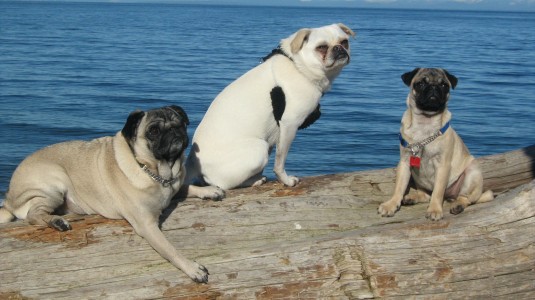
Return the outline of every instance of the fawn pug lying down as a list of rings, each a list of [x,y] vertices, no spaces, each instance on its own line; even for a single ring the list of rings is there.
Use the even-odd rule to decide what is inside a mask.
[[[159,229],[158,224],[161,211],[168,206],[171,200],[181,187],[185,177],[185,157],[184,153],[189,141],[186,128],[189,123],[188,118],[183,109],[177,106],[170,106],[148,111],[135,111],[130,114],[122,130],[114,136],[103,137],[90,141],[73,141],[56,144],[40,150],[26,158],[18,167],[13,174],[5,200],[4,207],[0,209],[0,222],[8,222],[15,217],[28,220],[30,224],[50,226],[60,231],[70,230],[71,226],[65,219],[53,213],[59,210],[80,214],[98,214],[111,219],[126,219],[133,227],[136,233],[143,237],[159,254],[185,273],[196,282],[208,282],[208,272],[205,267],[180,255]],[[223,190],[212,187],[191,187],[188,191],[200,197],[218,199],[224,196]]]

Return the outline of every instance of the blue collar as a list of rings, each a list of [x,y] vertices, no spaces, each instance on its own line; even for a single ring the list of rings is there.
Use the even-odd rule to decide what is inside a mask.
[[[448,121],[436,134],[431,137],[433,137],[429,142],[433,141],[434,139],[440,135],[444,134],[449,128],[450,126],[450,122]],[[399,136],[400,144],[404,147],[406,148],[410,146],[410,144],[403,138],[401,133],[399,133],[398,136]],[[428,139],[425,140],[429,140],[429,137]],[[417,142],[416,144],[418,144]]]

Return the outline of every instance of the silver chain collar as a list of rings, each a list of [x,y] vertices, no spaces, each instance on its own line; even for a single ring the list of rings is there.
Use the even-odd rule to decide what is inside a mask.
[[[424,146],[430,143],[443,134],[440,130],[436,132],[436,133],[429,137],[423,140],[416,143],[410,144],[407,147],[412,153],[413,156],[419,156],[420,151],[424,148]]]
[[[160,183],[164,187],[169,187],[180,179],[177,177],[169,179],[165,179],[159,175],[155,174],[149,170],[149,168],[144,164],[140,164],[141,167],[143,171],[149,175],[153,180]]]

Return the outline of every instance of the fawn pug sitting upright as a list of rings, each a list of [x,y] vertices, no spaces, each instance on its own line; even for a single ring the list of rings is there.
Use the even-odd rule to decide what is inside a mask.
[[[490,190],[483,193],[483,178],[478,164],[474,159],[461,139],[450,125],[451,114],[447,108],[450,92],[450,88],[455,89],[458,79],[443,69],[427,68],[417,68],[402,75],[403,82],[411,88],[407,98],[407,109],[402,118],[400,136],[400,161],[397,168],[395,189],[392,198],[379,206],[378,211],[383,217],[391,217],[399,210],[402,203],[406,205],[430,201],[425,217],[435,221],[443,219],[443,199],[453,200],[452,207],[450,213],[459,215],[468,205],[493,200],[493,194]],[[416,194],[405,195],[412,175],[417,190]]]
[[[16,169],[11,180],[4,205],[0,210],[0,223],[7,222],[15,217],[28,220],[30,224],[49,226],[60,231],[70,230],[71,226],[68,221],[54,213],[59,211],[81,214],[98,214],[111,219],[126,219],[133,227],[136,233],[145,239],[159,254],[185,273],[196,282],[208,282],[208,272],[205,267],[180,255],[159,229],[158,224],[161,211],[169,205],[171,200],[181,187],[185,177],[185,153],[189,140],[186,129],[189,122],[185,110],[175,105],[147,111],[135,111],[130,114],[122,130],[114,136],[109,136],[87,141],[73,141],[56,144],[40,150],[26,158]],[[211,187],[191,187],[188,191],[200,197],[219,199],[225,194],[222,190]]]

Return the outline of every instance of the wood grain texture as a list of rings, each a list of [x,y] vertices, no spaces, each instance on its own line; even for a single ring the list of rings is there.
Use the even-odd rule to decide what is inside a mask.
[[[273,181],[259,187],[229,191],[227,199],[218,202],[189,199],[175,202],[162,215],[162,229],[173,245],[186,256],[206,266],[210,270],[209,284],[197,284],[162,258],[124,221],[108,220],[98,216],[67,216],[74,230],[59,233],[53,229],[28,225],[21,221],[0,225],[0,299],[281,299],[362,299],[379,297],[441,299],[474,298],[534,299],[535,292],[535,145],[521,150],[478,159],[485,175],[485,185],[500,194],[494,201],[468,207],[464,212],[456,216],[446,213],[443,220],[434,223],[425,218],[426,205],[404,206],[393,218],[381,218],[376,211],[379,204],[390,196],[394,185],[394,169],[378,170],[304,178],[297,187],[289,188]]]

